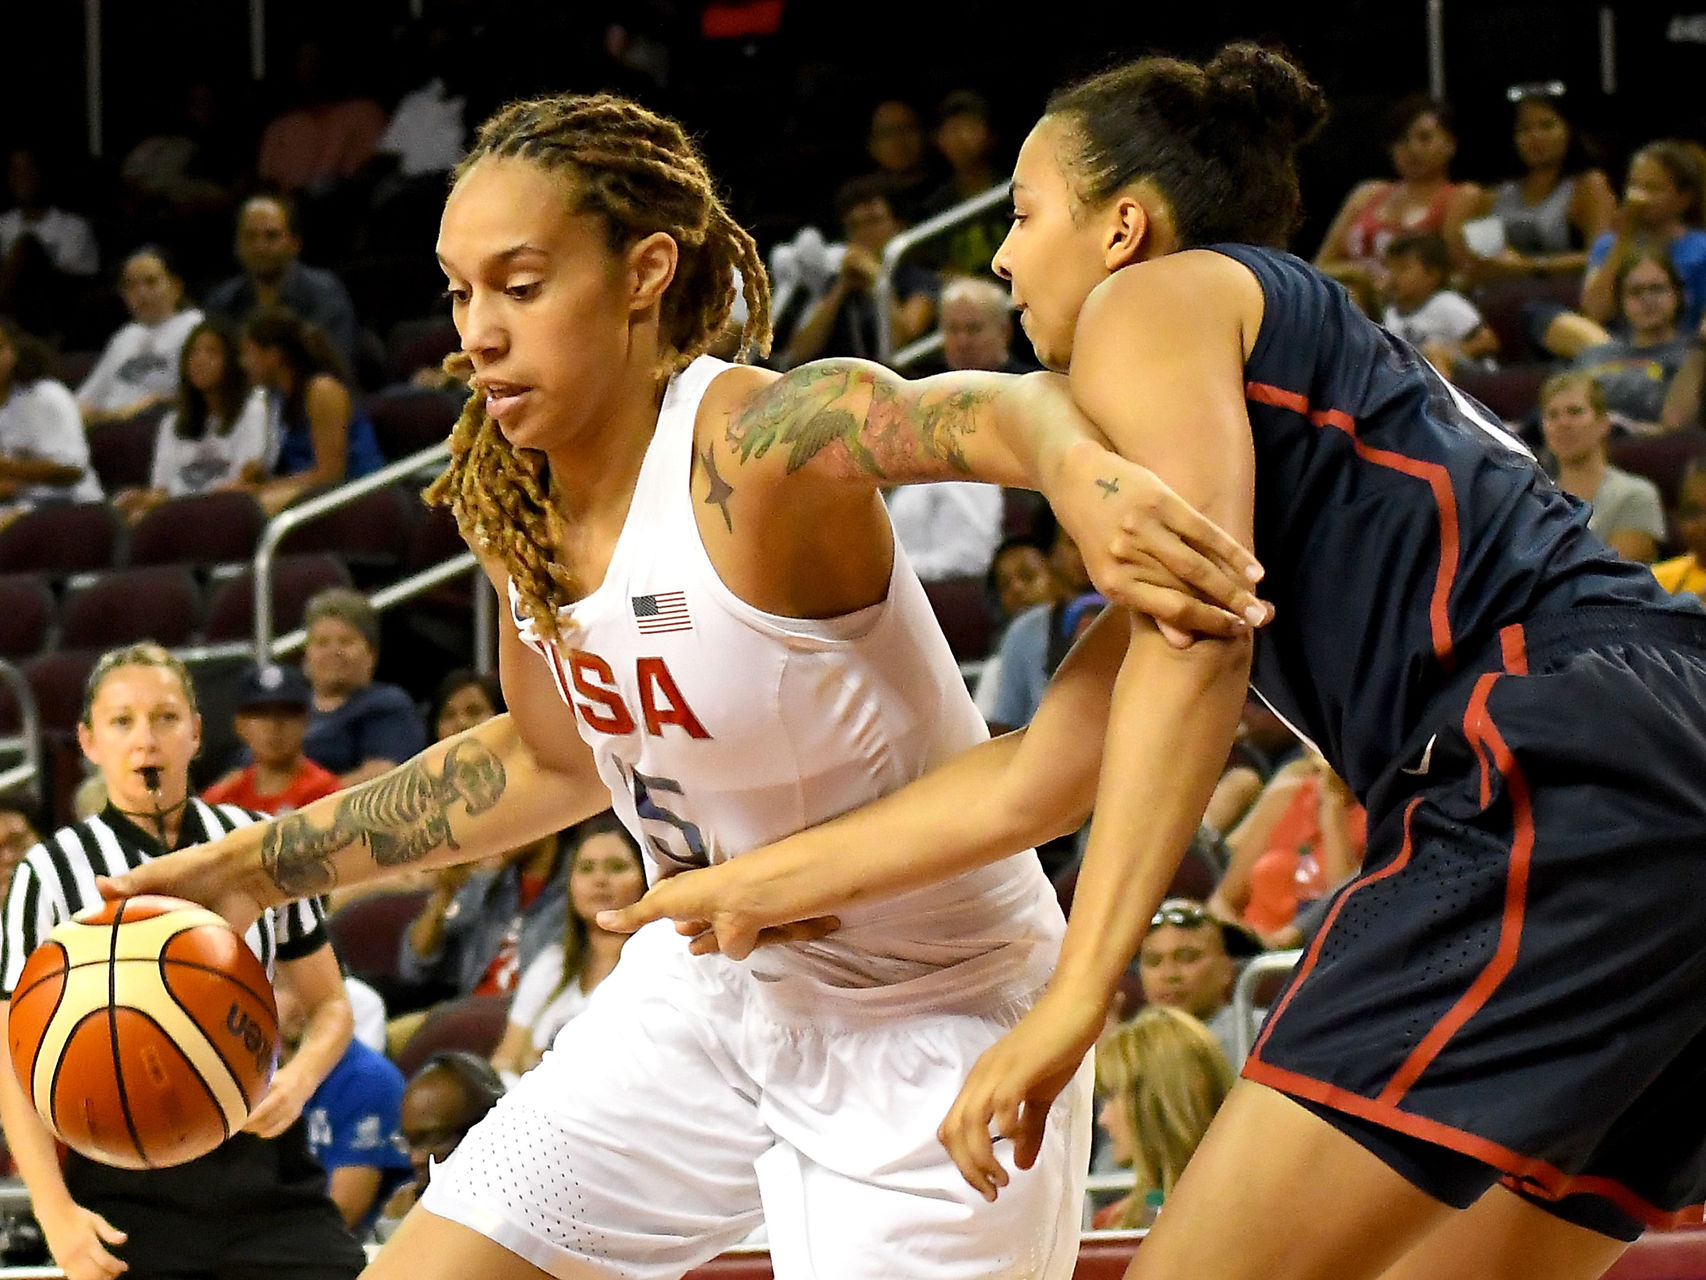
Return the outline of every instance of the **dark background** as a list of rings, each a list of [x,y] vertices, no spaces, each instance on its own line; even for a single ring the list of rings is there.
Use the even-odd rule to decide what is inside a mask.
[[[700,138],[738,213],[768,246],[806,221],[828,221],[828,198],[839,181],[865,168],[861,141],[870,106],[883,95],[910,97],[927,113],[948,89],[973,86],[991,97],[1009,153],[1035,117],[1051,85],[1125,56],[1158,50],[1200,57],[1231,37],[1275,40],[1288,47],[1329,92],[1336,115],[1322,139],[1303,158],[1308,215],[1297,247],[1310,252],[1350,183],[1386,172],[1379,131],[1386,106],[1427,83],[1427,0],[1342,0],[1310,6],[1231,0],[1194,4],[1061,0],[1000,6],[969,0],[875,0],[854,4],[791,0],[775,36],[712,42],[700,36],[701,5],[660,0],[578,3],[519,0],[421,0],[427,20],[447,21],[462,34],[442,69],[470,95],[471,115],[508,98],[535,91],[621,89],[680,117]],[[203,78],[217,85],[234,142],[251,150],[261,125],[284,98],[291,45],[303,32],[318,35],[342,57],[349,82],[386,106],[423,78],[422,28],[408,0],[268,0],[268,79],[250,79],[249,6],[241,0],[103,0],[104,158],[88,158],[83,4],[78,0],[5,1],[0,142],[44,141],[59,160],[62,204],[98,210],[115,168],[131,145],[174,114],[186,83]],[[1444,11],[1447,82],[1462,134],[1457,176],[1487,180],[1510,169],[1506,85],[1561,78],[1617,183],[1627,150],[1656,135],[1703,133],[1706,44],[1671,40],[1694,11],[1675,4],[1615,3],[1617,94],[1599,93],[1600,5],[1569,0],[1517,3],[1446,0]],[[661,88],[616,67],[602,51],[612,21],[665,44],[672,54],[668,84]]]

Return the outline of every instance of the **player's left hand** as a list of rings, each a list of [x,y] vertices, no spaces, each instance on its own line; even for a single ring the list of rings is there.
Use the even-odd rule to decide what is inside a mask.
[[[266,1094],[250,1113],[242,1131],[266,1138],[275,1138],[284,1132],[300,1115],[312,1093],[312,1089],[301,1073],[292,1070],[291,1064],[285,1064],[276,1071]]]
[[[1051,1105],[1071,1079],[1094,1044],[1103,1022],[1103,1014],[1050,990],[1011,1031],[979,1057],[937,1134],[970,1186],[990,1202],[1010,1179],[993,1150],[996,1137],[1007,1137],[1014,1142],[1014,1162],[1019,1169],[1030,1169],[1039,1153]]]
[[[1269,622],[1274,609],[1252,591],[1263,571],[1253,555],[1148,469],[1106,449],[1082,441],[1064,453],[1059,490],[1048,495],[1059,518],[1076,543],[1092,581],[1111,602],[1153,618],[1172,645],[1186,648],[1199,636],[1234,637]]]
[[[653,921],[667,917],[675,921],[677,932],[693,939],[689,950],[695,955],[722,954],[734,960],[744,960],[757,946],[817,939],[839,929],[839,920],[831,915],[793,919],[783,906],[763,892],[763,885],[742,874],[737,859],[710,867],[683,872],[655,884],[639,901],[626,908],[599,912],[596,920],[600,928],[628,934]]]

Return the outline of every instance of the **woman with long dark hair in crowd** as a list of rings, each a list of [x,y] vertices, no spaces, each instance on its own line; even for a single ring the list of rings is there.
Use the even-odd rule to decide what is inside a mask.
[[[164,501],[223,488],[258,485],[264,477],[268,447],[268,408],[265,390],[247,386],[234,334],[221,321],[203,320],[191,329],[179,355],[180,372],[174,407],[160,422],[148,488],[120,491],[113,502],[133,520]]]
[[[256,494],[270,514],[275,514],[309,492],[363,476],[385,464],[371,422],[358,411],[342,361],[326,336],[287,308],[275,306],[258,309],[244,324],[241,337],[241,362],[251,382],[268,390],[271,406],[274,455],[270,469],[272,477],[260,485]]]
[[[1397,179],[1373,179],[1359,184],[1345,199],[1323,240],[1315,260],[1320,269],[1346,285],[1366,311],[1377,315],[1386,282],[1385,250],[1397,237],[1437,233],[1461,255],[1461,228],[1482,197],[1475,184],[1453,182],[1449,171],[1458,146],[1451,111],[1445,104],[1420,94],[1403,98],[1388,115],[1386,139],[1388,154]]]
[[[1485,278],[1512,276],[1577,276],[1587,267],[1587,250],[1611,225],[1617,202],[1604,171],[1593,164],[1566,108],[1564,85],[1554,82],[1514,87],[1514,148],[1524,171],[1484,192],[1476,215],[1497,229],[1497,250],[1478,254],[1473,264],[1476,275]]]

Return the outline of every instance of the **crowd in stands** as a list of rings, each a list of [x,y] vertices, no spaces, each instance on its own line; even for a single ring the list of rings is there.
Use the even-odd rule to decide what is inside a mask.
[[[248,143],[231,136],[203,84],[187,88],[181,122],[140,142],[122,161],[123,220],[66,210],[54,202],[46,157],[26,146],[10,153],[0,232],[0,526],[39,508],[107,502],[131,530],[169,504],[212,492],[244,495],[268,516],[406,453],[380,426],[397,402],[428,404],[422,443],[447,429],[465,392],[438,369],[455,340],[431,299],[430,230],[407,263],[377,253],[384,237],[429,226],[472,123],[466,99],[435,56],[389,110],[330,77],[323,48],[305,40],[292,61],[295,98]],[[1392,110],[1391,174],[1354,187],[1312,256],[1371,313],[1537,449],[1563,489],[1592,506],[1592,530],[1675,592],[1706,593],[1706,325],[1706,151],[1693,141],[1652,138],[1626,158],[1591,156],[1558,84],[1514,87],[1509,176],[1485,185],[1453,177],[1458,127],[1445,103],[1408,97]],[[383,1238],[461,1135],[541,1054],[617,962],[623,940],[596,927],[597,911],[630,903],[644,890],[640,849],[606,815],[485,864],[410,876],[329,904],[333,938],[389,926],[377,953],[346,965],[352,997],[376,1012],[309,1105],[310,1139],[348,1226]],[[1331,892],[1358,871],[1365,832],[1360,808],[1341,781],[1255,705],[1201,831],[1133,966],[1130,1006],[1096,1053],[1109,1160],[1133,1167],[1137,1189],[1097,1215],[1098,1225],[1138,1226],[1152,1219],[1229,1086],[1238,1056],[1231,993],[1240,959],[1308,941]],[[834,193],[835,223],[768,245],[777,299],[776,367],[828,356],[876,357],[939,331],[942,345],[910,370],[1036,368],[988,262],[1005,231],[1005,209],[960,224],[901,263],[878,315],[883,251],[904,230],[1002,182],[1010,152],[980,94],[960,87],[924,103],[886,96],[861,115],[866,160]],[[307,602],[302,663],[247,669],[223,706],[238,750],[216,764],[205,799],[280,814],[368,778],[505,708],[496,682],[462,669],[401,685],[379,679],[382,624],[362,591],[344,584]],[[888,495],[898,543],[929,589],[994,732],[1024,726],[1074,640],[1103,607],[1070,540],[1032,495],[946,483]],[[0,877],[66,813],[0,798]],[[102,474],[103,444],[142,422],[150,440],[141,474]],[[1038,852],[1068,901],[1080,845],[1072,836]],[[65,593],[58,567],[8,564]]]

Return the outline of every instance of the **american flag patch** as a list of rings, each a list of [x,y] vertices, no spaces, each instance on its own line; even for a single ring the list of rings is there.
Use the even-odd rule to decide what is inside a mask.
[[[693,629],[683,591],[631,597],[632,610],[640,633],[647,634],[687,631]]]

